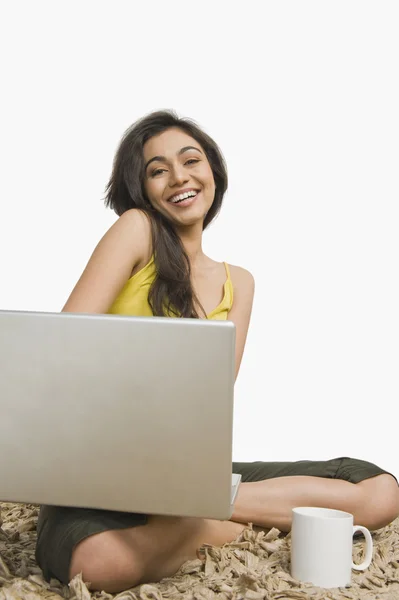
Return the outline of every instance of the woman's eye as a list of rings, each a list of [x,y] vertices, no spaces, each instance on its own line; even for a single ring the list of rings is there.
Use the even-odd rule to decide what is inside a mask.
[[[151,173],[152,177],[153,177],[162,172],[166,170],[164,169],[157,169]],[[190,159],[184,164],[190,164],[199,162],[199,159]]]

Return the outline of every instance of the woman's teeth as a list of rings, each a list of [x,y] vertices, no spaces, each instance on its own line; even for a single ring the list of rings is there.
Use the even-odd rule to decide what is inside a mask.
[[[175,204],[183,201],[189,198],[194,197],[197,195],[197,192],[187,192],[189,193],[182,194],[174,198],[169,202],[175,203]]]

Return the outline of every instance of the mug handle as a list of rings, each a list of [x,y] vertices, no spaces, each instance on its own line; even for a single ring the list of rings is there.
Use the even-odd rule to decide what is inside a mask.
[[[365,559],[362,563],[357,565],[352,562],[352,569],[360,570],[364,570],[368,568],[371,563],[372,557],[373,547],[373,543],[371,535],[368,529],[362,526],[353,526],[353,536],[358,530],[364,535],[366,543],[366,554]]]

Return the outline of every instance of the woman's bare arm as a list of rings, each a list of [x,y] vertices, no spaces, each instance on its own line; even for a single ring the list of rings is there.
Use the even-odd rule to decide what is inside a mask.
[[[245,346],[249,326],[252,310],[255,284],[252,274],[247,270],[240,267],[231,267],[231,273],[234,291],[234,296],[233,305],[228,315],[228,320],[233,321],[236,327],[235,376],[237,378],[239,371]]]
[[[97,313],[106,313],[129,278],[133,269],[142,259],[148,249],[151,238],[151,227],[148,219],[145,214],[138,210],[132,209],[125,212],[111,227],[105,234],[96,247],[83,272],[62,310],[64,312]]]

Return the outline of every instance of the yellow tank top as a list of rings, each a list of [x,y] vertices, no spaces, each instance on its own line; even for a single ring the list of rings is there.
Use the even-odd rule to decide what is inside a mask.
[[[154,259],[153,255],[148,264],[145,266],[128,280],[118,296],[113,303],[108,312],[110,314],[141,316],[154,316],[148,301],[148,295],[150,287],[156,276]],[[227,278],[224,285],[224,296],[221,302],[212,312],[207,315],[207,319],[218,320],[226,320],[233,303],[233,288],[228,265],[224,262]]]

